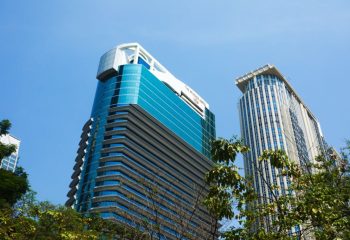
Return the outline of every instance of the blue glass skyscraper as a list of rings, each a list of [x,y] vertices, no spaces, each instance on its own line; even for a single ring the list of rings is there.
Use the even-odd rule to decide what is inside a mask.
[[[137,43],[120,45],[101,56],[97,75],[98,85],[90,119],[84,124],[69,191],[67,204],[82,213],[95,212],[100,213],[102,217],[116,220],[132,227],[139,226],[144,219],[161,226],[162,236],[172,239],[179,235],[179,221],[191,213],[191,205],[196,199],[196,189],[202,187],[204,175],[210,168],[210,142],[215,136],[215,121],[207,103],[194,91],[176,78],[152,56]],[[189,221],[187,230],[200,237],[199,229],[204,229],[210,222],[206,211],[201,207]],[[154,187],[157,191],[155,205],[149,190]],[[179,214],[177,208],[182,209],[183,214]],[[155,223],[155,214],[160,221]]]

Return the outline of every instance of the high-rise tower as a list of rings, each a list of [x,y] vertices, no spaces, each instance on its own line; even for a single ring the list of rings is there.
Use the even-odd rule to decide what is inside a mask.
[[[160,219],[163,235],[173,240],[178,233],[178,220],[183,217],[175,210],[179,208],[185,215],[190,213],[192,204],[196,197],[195,187],[203,186],[204,175],[210,168],[210,142],[215,136],[215,121],[207,103],[194,91],[176,78],[152,56],[137,43],[119,45],[106,53],[101,57],[97,75],[98,85],[90,119],[84,124],[69,192],[66,205],[72,206],[80,212],[98,212],[105,218],[110,218],[131,226],[135,226],[145,219],[152,223],[154,214]],[[198,235],[196,231],[209,223],[206,211],[201,208],[190,221],[188,231]],[[157,200],[155,204],[147,192],[153,186],[157,188]],[[159,208],[156,212],[155,205]]]
[[[271,166],[269,162],[259,162],[258,158],[264,150],[271,149],[282,149],[288,154],[289,158],[302,165],[302,164],[314,161],[316,156],[324,149],[324,142],[319,122],[317,120],[298,95],[286,79],[278,70],[274,65],[267,65],[236,79],[236,85],[242,91],[243,95],[239,102],[241,133],[246,145],[250,147],[251,151],[244,156],[244,161],[245,175],[252,178],[255,189],[260,197],[258,201],[260,204],[267,203],[272,199],[271,194],[267,188],[267,184],[279,186],[279,190],[275,190],[277,194],[286,194],[290,183],[290,179],[279,175],[279,170]],[[258,171],[258,167],[263,170],[262,173]],[[293,230],[298,232],[298,226]]]

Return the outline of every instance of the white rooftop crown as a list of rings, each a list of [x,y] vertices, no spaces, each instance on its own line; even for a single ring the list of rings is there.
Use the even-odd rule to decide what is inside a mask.
[[[205,108],[209,109],[208,103],[202,98],[192,89],[174,76],[138,43],[127,43],[125,44],[121,44],[105,53],[101,58],[97,74],[97,79],[101,80],[107,75],[111,72],[119,71],[118,70],[119,65],[132,64],[140,64],[141,62],[145,63],[143,65],[149,66],[149,71],[153,73],[157,78],[163,82],[178,95],[189,105],[193,108],[199,113],[203,116],[205,115]]]
[[[309,109],[288,81],[286,77],[284,77],[282,73],[275,66],[271,64],[265,64],[267,65],[261,67],[246,74],[237,78],[235,82],[237,87],[241,90],[242,93],[245,93],[248,82],[256,76],[265,74],[269,74],[277,76],[281,81],[283,81],[286,87],[290,92],[297,100],[297,101],[305,107],[310,117],[314,118],[316,122],[318,122],[316,118]]]

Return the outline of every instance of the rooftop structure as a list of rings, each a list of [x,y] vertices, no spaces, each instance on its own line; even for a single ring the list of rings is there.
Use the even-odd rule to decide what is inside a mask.
[[[316,120],[316,118],[303,102],[301,98],[294,89],[288,81],[287,79],[274,65],[270,64],[266,64],[266,65],[237,78],[236,79],[236,84],[237,86],[241,91],[243,94],[245,91],[245,89],[249,82],[251,80],[256,76],[264,74],[268,74],[273,75],[277,77],[284,82],[286,87],[293,96],[303,105],[310,115],[311,116]]]
[[[119,66],[127,64],[141,64],[145,66],[151,73],[164,83],[193,108],[203,117],[205,113],[205,109],[209,109],[208,103],[195,92],[195,91],[178,79],[172,74],[150,54],[141,46],[137,43],[130,43],[126,44],[121,44],[105,53],[100,59],[100,63],[97,74],[97,79],[101,80],[107,76],[112,73],[116,73]]]

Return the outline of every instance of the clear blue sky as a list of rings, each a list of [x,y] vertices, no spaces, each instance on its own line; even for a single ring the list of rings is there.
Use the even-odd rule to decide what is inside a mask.
[[[216,116],[217,136],[229,137],[240,133],[238,116],[237,103],[241,93],[234,85],[235,78],[268,63],[275,64],[288,79],[308,106],[319,119],[326,139],[337,148],[342,146],[345,138],[350,138],[349,124],[350,120],[349,102],[350,90],[349,70],[350,66],[350,0],[250,0],[225,0],[215,1],[179,0],[175,1],[153,0],[148,1],[84,0],[28,1],[2,0],[0,6],[0,74],[1,84],[0,119],[7,118],[13,122],[12,133],[22,140],[20,162],[30,175],[30,181],[40,200],[48,200],[58,204],[65,202],[82,126],[89,117],[97,82],[95,78],[99,57],[106,51],[118,44],[126,42],[138,42],[154,56],[176,76],[197,91],[210,105]]]

